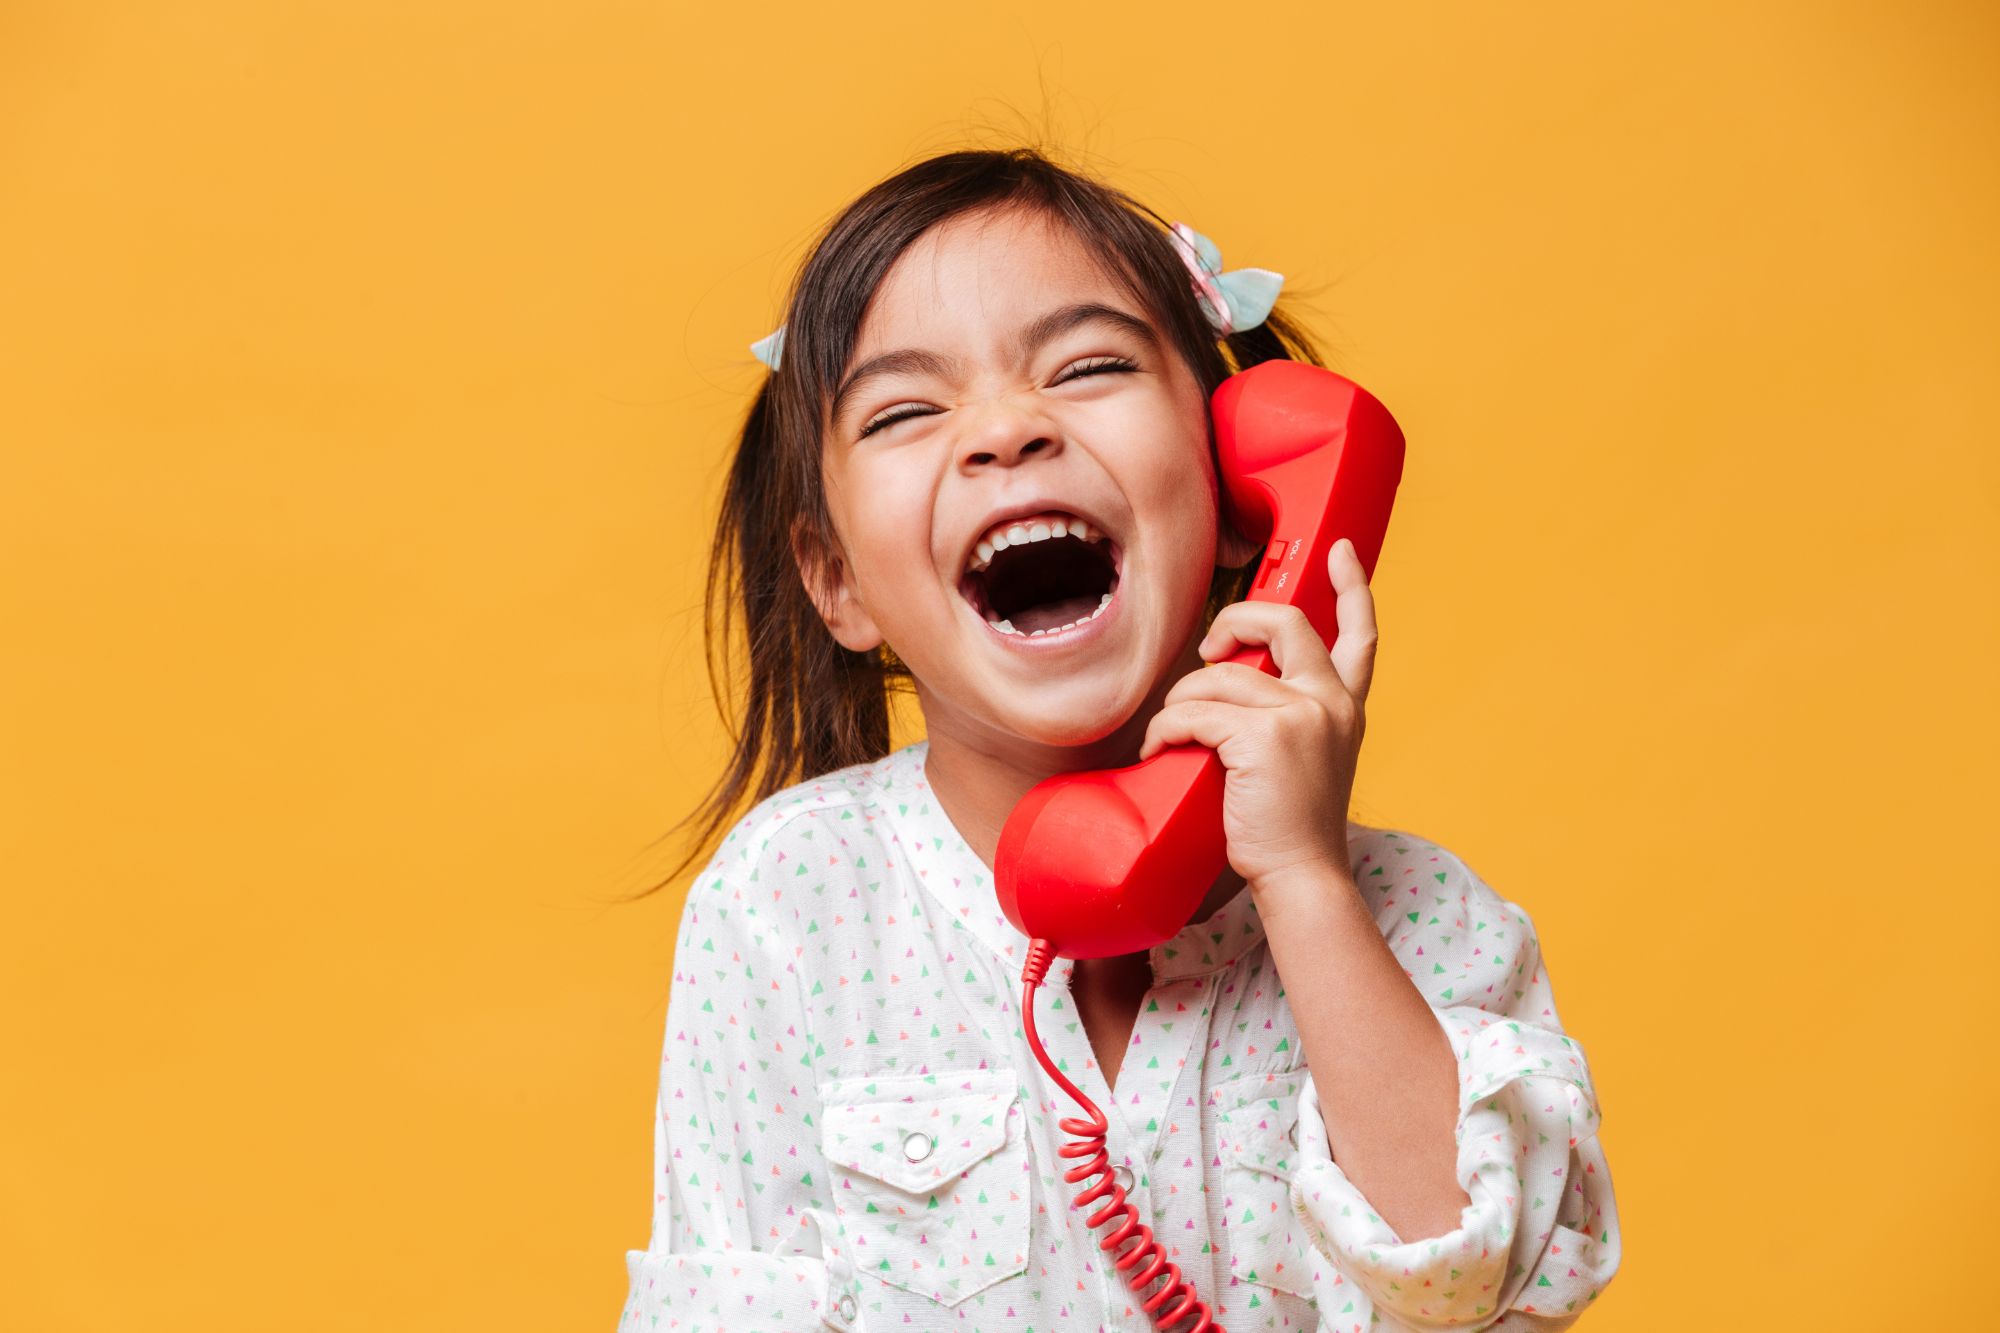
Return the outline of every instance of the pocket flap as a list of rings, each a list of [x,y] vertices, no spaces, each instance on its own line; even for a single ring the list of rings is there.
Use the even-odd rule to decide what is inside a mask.
[[[1217,1118],[1220,1155],[1227,1161],[1251,1170],[1261,1171],[1284,1180],[1290,1180],[1298,1160],[1297,1118],[1298,1104],[1295,1096],[1274,1100],[1262,1099],[1220,1113]]]
[[[830,1162],[917,1196],[936,1193],[953,1179],[1003,1146],[1009,1133],[1009,1114],[1017,1093],[1017,1078],[1011,1070],[978,1070],[928,1076],[901,1076],[847,1081],[823,1088],[823,1149]]]

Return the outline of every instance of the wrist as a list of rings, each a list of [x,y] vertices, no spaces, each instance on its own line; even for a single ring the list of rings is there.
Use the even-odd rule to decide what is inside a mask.
[[[1328,860],[1301,863],[1273,871],[1246,882],[1262,913],[1298,902],[1324,903],[1345,900],[1360,903],[1360,892],[1348,865]]]

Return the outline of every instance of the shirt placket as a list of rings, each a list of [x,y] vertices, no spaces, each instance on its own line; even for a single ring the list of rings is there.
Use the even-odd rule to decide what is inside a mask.
[[[1172,977],[1157,982],[1141,1000],[1132,1036],[1120,1066],[1110,1120],[1125,1131],[1108,1145],[1112,1162],[1129,1173],[1128,1193],[1142,1223],[1149,1227],[1170,1260],[1186,1271],[1199,1269],[1198,1257],[1184,1252],[1186,1238],[1207,1234],[1198,1216],[1194,1230],[1186,1230],[1181,1212],[1201,1208],[1202,1193],[1186,1184],[1202,1178],[1199,1106],[1177,1116],[1174,1105],[1190,1060],[1199,1053],[1212,998],[1214,975]],[[1109,1310],[1135,1309],[1124,1325],[1141,1331],[1152,1327],[1123,1277],[1107,1263]],[[1180,1181],[1181,1195],[1174,1195],[1166,1186]]]
[[[1189,1061],[1196,1056],[1211,1001],[1212,976],[1185,976],[1157,982],[1142,999],[1113,1098],[1127,1127],[1131,1157],[1124,1162],[1136,1173],[1138,1191],[1149,1194],[1158,1183],[1155,1176],[1175,1174],[1179,1161],[1167,1159],[1186,1128],[1174,1113],[1174,1097]]]
[[[1145,1155],[1095,1057],[1067,983],[1072,965],[1061,959],[1038,994],[1037,1028],[1050,1059],[1106,1114],[1106,1153],[1120,1181],[1130,1180],[1128,1194],[1143,1224],[1153,1224],[1138,1165]],[[1105,1312],[1102,1327],[1124,1333],[1146,1333],[1152,1327],[1115,1266],[1115,1256],[1098,1248],[1103,1233],[1091,1231],[1084,1223],[1105,1203],[1101,1198],[1077,1210],[1070,1202],[1091,1183],[1087,1180],[1071,1184],[1060,1178],[1076,1162],[1061,1158],[1052,1165],[1055,1195],[1050,1206],[1062,1214],[1062,1227],[1083,1264],[1094,1274],[1098,1307]],[[1026,1051],[1025,1064],[1032,1071],[1035,1101],[1048,1107],[1051,1137],[1058,1146],[1071,1140],[1058,1126],[1061,1119],[1082,1114],[1064,1091],[1053,1082]]]

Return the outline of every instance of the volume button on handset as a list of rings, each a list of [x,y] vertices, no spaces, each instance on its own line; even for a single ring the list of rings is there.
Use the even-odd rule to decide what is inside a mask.
[[[1264,588],[1274,572],[1282,564],[1284,556],[1290,544],[1287,539],[1274,539],[1268,544],[1261,567],[1254,584],[1255,588],[1260,589]]]

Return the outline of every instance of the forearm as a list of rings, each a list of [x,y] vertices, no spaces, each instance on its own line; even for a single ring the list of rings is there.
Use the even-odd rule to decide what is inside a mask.
[[[1401,1238],[1412,1241],[1454,1230],[1469,1197],[1456,1181],[1457,1066],[1449,1043],[1428,1004],[1388,946],[1348,873],[1330,870],[1251,885],[1317,1089],[1334,1160]]]

